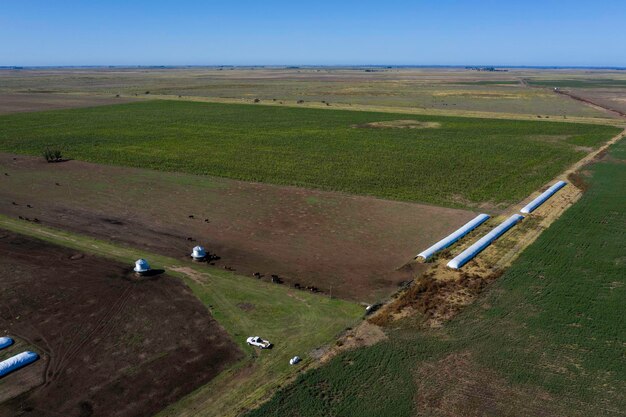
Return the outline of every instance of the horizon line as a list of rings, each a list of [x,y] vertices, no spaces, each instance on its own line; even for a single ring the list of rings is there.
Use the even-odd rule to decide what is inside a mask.
[[[626,70],[626,66],[612,65],[507,65],[482,64],[72,64],[68,65],[0,65],[0,70],[44,68],[195,68],[283,68],[288,69],[311,68],[382,68],[386,69],[401,68],[463,68],[467,69],[480,68],[490,68],[497,69],[501,68],[510,69],[522,68],[537,69],[599,69]]]

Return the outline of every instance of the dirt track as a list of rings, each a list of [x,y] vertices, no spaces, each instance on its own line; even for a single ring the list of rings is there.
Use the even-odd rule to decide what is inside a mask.
[[[267,281],[273,273],[287,283],[314,286],[325,292],[348,299],[371,302],[395,292],[399,283],[411,279],[414,271],[397,269],[412,259],[416,253],[457,228],[474,216],[473,212],[289,187],[283,187],[198,176],[105,166],[74,161],[49,165],[39,158],[0,154],[0,213],[39,221],[43,224],[118,242],[174,257],[187,259],[194,245],[201,244],[220,257],[215,266],[221,268],[231,268],[247,276],[259,271]],[[417,272],[423,266],[415,265]]]
[[[0,381],[3,393],[23,379],[41,378],[45,383],[23,395],[0,405],[0,416],[149,416],[210,380],[229,364],[243,355],[204,307],[178,279],[162,275],[139,281],[133,279],[129,269],[108,260],[81,254],[36,240],[0,230],[0,330],[28,344],[42,355],[42,361],[9,375]]]

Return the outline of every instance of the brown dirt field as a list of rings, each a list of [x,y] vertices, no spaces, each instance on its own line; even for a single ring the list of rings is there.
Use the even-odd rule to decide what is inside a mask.
[[[58,94],[42,93],[0,93],[0,114],[63,109],[69,108],[88,107],[113,104],[125,103],[134,100],[131,98],[120,98],[100,96]]]
[[[268,281],[273,273],[290,285],[315,286],[325,293],[332,291],[332,295],[353,300],[372,302],[396,292],[399,285],[425,269],[425,265],[415,264],[413,268],[401,268],[419,252],[474,217],[474,212],[335,193],[236,181],[209,177],[97,165],[75,161],[48,164],[40,158],[0,154],[0,213],[16,218],[20,216],[46,225],[123,243],[153,252],[187,259],[193,245],[200,244],[221,258],[215,262],[216,267],[232,269],[249,276],[258,271]]]
[[[204,307],[180,280],[163,275],[136,280],[128,269],[114,262],[89,255],[77,256],[76,252],[27,237],[0,231],[0,329],[29,345],[43,357],[37,363],[7,376],[0,381],[0,391],[5,393],[29,378],[40,378],[39,386],[15,398],[0,404],[0,416],[150,416],[210,380],[230,364],[242,357],[242,353]]]
[[[584,93],[574,93],[562,90],[560,90],[556,93],[568,96],[574,100],[582,102],[594,108],[606,111],[614,114],[621,117],[626,117],[626,113],[616,108],[621,106],[619,105],[619,101],[614,101],[612,102],[602,98],[598,99],[594,98],[594,97]]]
[[[626,117],[626,90],[623,88],[615,88],[611,89],[607,88],[601,89],[571,89],[571,94],[594,105],[605,109],[611,111],[624,117]]]

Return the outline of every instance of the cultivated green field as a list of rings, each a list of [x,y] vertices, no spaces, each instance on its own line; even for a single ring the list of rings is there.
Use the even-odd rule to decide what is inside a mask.
[[[527,81],[530,85],[550,87],[571,88],[626,88],[626,79],[609,79],[597,78],[586,79],[561,79],[547,80],[535,79]]]
[[[60,148],[67,157],[95,162],[220,176],[245,180],[310,187],[452,206],[474,206],[485,202],[494,207],[500,207],[520,200],[597,146],[619,132],[618,128],[598,125],[410,115],[402,114],[306,109],[266,106],[196,103],[177,101],[152,101],[101,107],[0,116],[0,151],[39,155],[47,147]],[[424,123],[413,128],[371,127],[367,123],[410,120]]]
[[[269,402],[248,416],[330,416],[355,417],[468,415],[499,416],[539,415],[544,416],[618,416],[626,409],[626,364],[624,360],[626,279],[626,193],[626,140],[611,148],[610,158],[591,167],[590,188],[584,196],[533,243],[482,299],[440,330],[417,332],[409,325],[389,331],[390,339],[380,344],[341,355],[326,366],[303,375],[291,386],[281,391]]]

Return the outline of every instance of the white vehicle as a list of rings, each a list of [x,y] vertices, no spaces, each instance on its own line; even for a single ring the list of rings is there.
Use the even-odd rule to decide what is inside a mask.
[[[290,358],[290,365],[294,365],[300,362],[301,360],[302,359],[298,356],[294,356],[291,360]]]
[[[247,342],[249,345],[258,347],[262,349],[266,349],[271,347],[273,345],[268,341],[263,339],[257,336],[253,336],[255,337],[251,337],[247,338]]]

